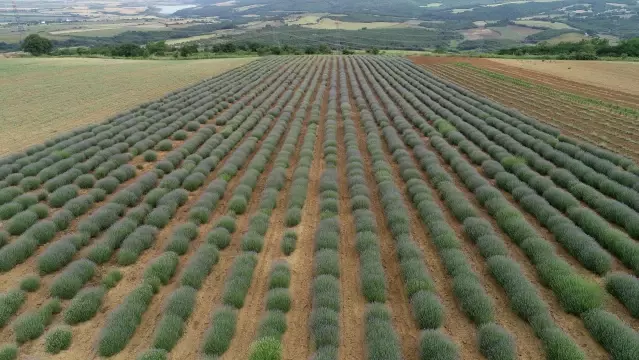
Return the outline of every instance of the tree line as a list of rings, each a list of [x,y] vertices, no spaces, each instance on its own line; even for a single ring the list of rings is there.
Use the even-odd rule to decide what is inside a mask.
[[[88,47],[60,48],[54,50],[54,45],[50,40],[33,33],[25,39],[22,45],[22,50],[36,56],[44,55],[61,56],[101,56],[114,57],[145,58],[153,56],[164,56],[178,58],[188,58],[201,53],[204,58],[208,54],[218,54],[222,55],[239,54],[271,55],[295,55],[330,54],[337,50],[345,54],[353,54],[352,50],[345,48],[336,49],[327,44],[311,45],[301,47],[288,44],[279,45],[249,41],[227,42],[217,43],[200,46],[195,43],[186,43],[175,46],[168,45],[165,41],[150,42],[143,45],[132,43],[117,44]],[[380,49],[372,47],[365,50],[371,54],[380,54]]]
[[[615,45],[611,45],[607,39],[596,38],[577,42],[563,42],[553,45],[546,42],[539,43],[533,46],[515,47],[499,50],[497,53],[501,55],[508,55],[523,56],[530,55],[555,56],[561,59],[586,60],[594,60],[600,57],[639,57],[639,37],[621,41]]]

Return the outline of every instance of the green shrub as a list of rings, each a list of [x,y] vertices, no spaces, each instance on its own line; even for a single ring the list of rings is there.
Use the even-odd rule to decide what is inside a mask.
[[[54,214],[52,218],[52,222],[56,225],[56,228],[60,231],[66,230],[70,224],[71,222],[75,217],[69,210],[65,209],[61,209]]]
[[[160,280],[162,284],[166,285],[171,278],[175,272],[177,265],[179,261],[179,256],[173,252],[169,251],[163,253],[152,261],[147,267],[144,273],[144,278],[146,279],[154,277]]]
[[[436,329],[440,327],[443,321],[444,313],[443,308],[437,296],[430,292],[420,291],[411,296],[410,300],[414,316],[420,329]]]
[[[37,241],[38,244],[43,244],[47,243],[54,238],[57,231],[56,225],[52,221],[44,220],[37,223],[30,228],[25,232],[25,236],[30,237]]]
[[[93,204],[94,204],[94,200],[92,196],[88,195],[83,195],[70,200],[65,204],[64,209],[68,210],[76,217],[84,214],[89,211]]]
[[[41,182],[39,178],[35,176],[24,177],[20,182],[19,185],[24,191],[31,191],[37,189],[41,184]]]
[[[78,196],[79,188],[75,185],[66,185],[59,188],[52,193],[49,194],[48,199],[50,206],[57,208],[62,207],[68,201]]]
[[[285,217],[285,223],[287,227],[292,227],[297,225],[301,222],[302,212],[300,208],[297,207],[293,207],[288,209],[286,214]]]
[[[231,234],[227,228],[222,226],[212,229],[207,235],[207,241],[208,243],[216,246],[220,249],[225,249],[230,243],[232,238]]]
[[[186,131],[182,130],[179,130],[175,132],[172,137],[175,140],[179,140],[177,141],[184,140],[188,137],[188,133]]]
[[[476,243],[482,256],[487,259],[493,256],[501,255],[506,256],[508,255],[508,251],[504,242],[501,238],[495,235],[486,235],[477,239]]]
[[[2,205],[9,202],[24,192],[21,188],[14,186],[10,186],[12,187],[6,187],[2,189],[0,189],[0,205]]]
[[[377,302],[384,303],[386,300],[386,280],[384,274],[384,270],[379,252],[379,250],[366,250],[360,253],[360,274],[362,290],[364,296],[368,302]]]
[[[98,354],[106,357],[114,355],[121,351],[128,343],[141,321],[142,316],[148,307],[153,297],[153,289],[151,285],[146,283],[141,285],[132,291],[117,308],[110,313],[107,319],[105,327],[101,331],[98,342]]]
[[[0,328],[5,326],[9,320],[19,309],[26,300],[26,294],[24,290],[18,289],[14,289],[6,292],[7,293],[0,294]]]
[[[322,275],[331,275],[339,278],[340,273],[339,264],[339,255],[336,250],[330,249],[323,249],[316,252],[315,256],[314,269],[315,276]]]
[[[107,176],[97,181],[94,186],[96,188],[104,190],[107,194],[110,194],[114,192],[120,184],[120,181],[116,178],[112,176]]]
[[[584,360],[587,359],[579,346],[575,343],[573,339],[566,334],[559,328],[552,326],[540,332],[540,337],[544,347],[544,351],[548,359]]]
[[[98,202],[103,201],[106,197],[107,193],[104,189],[98,188],[92,188],[88,193],[88,195],[92,197],[94,201],[94,202]]]
[[[50,290],[52,296],[59,297],[65,299],[70,299],[74,297],[78,291],[82,288],[84,284],[92,278],[96,269],[96,264],[86,259],[81,259],[73,262],[59,275],[52,282]]]
[[[6,229],[9,234],[14,235],[19,235],[25,232],[29,228],[37,222],[39,218],[37,214],[31,211],[27,210],[19,213],[12,217],[6,224]]]
[[[0,230],[0,248],[1,248],[7,244],[10,236],[6,231],[2,230]]]
[[[457,346],[452,341],[449,337],[437,330],[426,330],[422,332],[419,347],[420,345],[420,351],[419,360],[461,360]]]
[[[427,271],[421,258],[412,258],[407,260],[403,260],[400,265],[408,296],[410,297],[421,290],[430,291],[434,289],[434,284]]]
[[[237,318],[236,317],[236,311],[230,307],[223,307],[215,311],[213,316],[211,326],[205,337],[203,350],[206,355],[214,356],[223,354],[229,348],[231,340],[235,334]]]
[[[167,139],[166,139],[157,143],[156,148],[159,151],[170,151],[173,147],[173,145],[171,141]]]
[[[263,317],[258,327],[258,338],[265,338],[270,337],[281,341],[281,338],[286,331],[288,327],[287,325],[286,314],[278,310],[267,311]]]
[[[285,231],[285,232],[281,242],[281,249],[283,253],[287,256],[289,256],[295,250],[296,246],[297,238],[297,232],[290,230]]]
[[[582,319],[586,328],[595,339],[606,349],[613,359],[626,360],[636,359],[639,352],[639,334],[627,325],[616,316],[602,309],[594,309],[582,314]]]
[[[156,348],[169,351],[173,348],[183,334],[184,322],[179,316],[171,313],[165,313],[157,326],[154,334],[153,345]]]
[[[477,324],[484,324],[494,320],[493,301],[486,293],[483,287],[473,275],[466,275],[469,273],[454,277],[453,282],[453,290],[457,299],[459,299],[462,308],[464,312],[471,320]]]
[[[189,121],[185,127],[185,129],[192,132],[197,130],[200,128],[200,124],[198,122],[194,121]]]
[[[559,278],[550,285],[553,290],[556,294],[563,309],[568,312],[577,315],[592,309],[600,307],[604,300],[604,292],[600,286],[596,283],[585,279],[576,274]]]
[[[18,349],[16,345],[12,344],[3,344],[0,348],[0,360],[13,360],[17,359],[18,353]]]
[[[102,284],[107,288],[112,288],[122,279],[122,275],[120,271],[116,269],[113,269],[103,276],[102,280]]]
[[[339,313],[329,308],[316,307],[311,314],[310,323],[311,332],[315,347],[320,348],[326,346],[339,346],[340,339],[339,336]]]
[[[47,217],[49,213],[49,209],[46,205],[42,204],[36,204],[29,207],[28,210],[32,211],[32,212],[36,213],[39,219],[43,219]]]
[[[249,360],[281,360],[282,356],[282,346],[280,342],[276,339],[267,337],[256,340],[251,346],[250,351]]]
[[[157,229],[152,226],[145,225],[137,228],[133,233],[126,237],[122,243],[119,251],[117,255],[117,262],[121,265],[129,265],[135,262],[142,252],[150,247],[155,240],[158,233]]]
[[[105,230],[118,221],[121,215],[124,211],[125,207],[119,204],[109,203],[99,208],[89,216],[81,221],[78,226],[78,230],[83,233],[85,233],[92,237],[96,236],[101,231]]]
[[[607,291],[620,301],[629,311],[634,318],[639,318],[639,280],[634,276],[619,272],[607,274],[605,284]]]
[[[282,288],[276,288],[268,291],[266,298],[266,310],[278,310],[286,313],[290,310],[291,304],[291,300],[290,295],[288,289]]]
[[[516,345],[514,339],[507,331],[497,324],[491,323],[486,323],[479,328],[478,338],[480,351],[488,360],[513,360],[517,359]]]
[[[264,240],[263,236],[253,231],[248,231],[243,235],[241,243],[241,247],[242,251],[251,251],[259,253],[263,249]]]
[[[502,256],[494,256],[487,261],[489,271],[495,279],[504,289],[509,298],[511,308],[522,318],[530,322],[531,318],[548,313],[547,305],[542,301],[533,285],[524,276],[518,263],[509,258]]]
[[[339,293],[340,285],[338,278],[328,275],[322,275],[315,278],[313,284],[313,304],[318,308],[327,308],[338,312],[340,308],[340,299],[335,294]]]
[[[369,360],[398,360],[402,359],[398,338],[391,324],[391,316],[386,307],[380,303],[372,303],[368,308],[365,315],[366,321],[365,329],[366,339],[366,347]]]
[[[323,219],[320,223],[319,227],[315,234],[315,250],[326,249],[330,249],[337,250],[339,245],[339,230],[332,229],[328,228],[330,226],[324,226],[321,224],[326,224],[327,219]]]
[[[242,214],[246,211],[248,204],[248,203],[245,197],[236,195],[231,198],[228,206],[229,210],[234,212],[234,213],[238,215]]]
[[[171,219],[173,215],[173,211],[167,206],[159,206],[154,209],[148,214],[146,219],[145,224],[153,226],[159,228],[164,228],[168,224]]]
[[[98,311],[102,303],[106,291],[104,287],[99,286],[97,287],[91,287],[82,289],[72,300],[69,306],[64,312],[64,320],[67,324],[74,325],[92,319]]]
[[[223,297],[223,303],[226,305],[232,306],[238,309],[243,307],[246,294],[250,286],[253,272],[257,263],[257,257],[255,253],[250,252],[246,252],[236,257],[232,267],[231,272],[226,282]]]
[[[0,206],[0,219],[5,220],[9,219],[18,213],[24,210],[24,206],[16,202],[10,202]]]
[[[215,226],[216,228],[219,227],[225,228],[230,233],[234,233],[236,229],[236,225],[235,220],[232,216],[226,215],[219,218]]]
[[[20,289],[21,289],[28,292],[33,292],[37,290],[40,286],[40,278],[36,276],[32,275],[33,276],[28,276],[22,279],[20,283]]]
[[[46,351],[51,354],[57,354],[62,351],[66,350],[70,347],[72,339],[72,332],[70,327],[66,326],[58,326],[48,332],[46,336],[45,345]]]
[[[214,265],[218,262],[219,256],[218,248],[214,245],[206,244],[202,244],[197,250],[194,255],[191,256],[184,270],[180,281],[181,285],[188,286],[199,289],[205,279],[211,271]]]
[[[79,187],[82,189],[88,189],[93,187],[96,181],[95,177],[91,174],[85,174],[80,176],[76,179],[74,183]]]
[[[284,261],[279,261],[274,263],[271,270],[269,280],[269,289],[288,288],[290,284],[290,277],[291,279],[290,269],[288,263]]]
[[[167,360],[168,355],[166,351],[167,350],[159,349],[149,349],[142,352],[139,356],[138,354],[137,360]]]
[[[13,329],[17,342],[21,344],[37,338],[44,333],[46,325],[49,325],[52,319],[53,315],[59,312],[61,308],[59,300],[55,299],[50,301],[37,310],[20,315],[13,323]]]
[[[142,154],[144,161],[151,162],[153,162],[157,160],[157,154],[156,152],[151,150],[147,150]]]

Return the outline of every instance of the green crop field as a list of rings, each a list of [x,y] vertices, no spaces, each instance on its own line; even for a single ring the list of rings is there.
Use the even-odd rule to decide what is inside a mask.
[[[0,159],[0,359],[80,359],[369,360],[438,360],[599,359],[636,360],[639,353],[639,168],[633,160],[563,134],[561,130],[434,75],[408,59],[397,56],[268,56],[152,101],[145,101],[101,122],[78,128]],[[73,74],[59,70],[56,76],[69,78],[56,91],[74,87]],[[42,76],[11,70],[12,79]],[[104,70],[102,77],[124,78]],[[37,93],[40,98],[54,95],[51,91]],[[122,86],[110,85],[131,96]]]

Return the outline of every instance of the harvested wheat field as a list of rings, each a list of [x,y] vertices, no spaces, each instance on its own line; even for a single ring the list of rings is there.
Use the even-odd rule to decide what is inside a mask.
[[[450,57],[412,57],[413,61],[443,78],[478,94],[485,96],[506,106],[513,107],[526,115],[540,120],[559,129],[563,134],[624,155],[639,161],[639,141],[635,138],[639,127],[639,97],[620,88],[614,90],[604,86],[593,86],[530,70],[520,69],[514,66],[506,65],[499,59],[481,59]],[[625,81],[623,71],[617,71],[616,76],[609,75],[608,83],[617,80],[620,84]],[[614,66],[614,62],[607,63],[583,61],[580,69],[602,63]],[[625,69],[625,63],[619,63],[619,69]],[[628,78],[632,77],[632,73],[628,71]],[[587,71],[583,74],[597,74]]]
[[[0,160],[0,286],[0,358],[83,359],[105,358],[126,359],[374,360],[537,359],[637,359],[639,355],[639,279],[639,168],[629,159],[561,135],[559,130],[445,81],[402,58],[367,56],[267,57],[128,111],[100,124],[84,127]]]
[[[248,63],[252,58],[177,61],[153,60],[129,60],[78,58],[12,58],[0,60],[0,98],[2,102],[0,109],[0,132],[5,136],[0,148],[0,155],[8,154],[45,141],[57,135],[85,125],[102,121],[141,103],[193,84],[206,78]]]

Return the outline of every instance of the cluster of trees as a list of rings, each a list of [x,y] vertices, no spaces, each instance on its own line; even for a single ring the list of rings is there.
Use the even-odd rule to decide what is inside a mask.
[[[187,57],[199,53],[222,54],[236,54],[281,55],[294,55],[331,54],[336,50],[327,44],[311,45],[299,47],[287,44],[282,45],[249,41],[225,42],[211,44],[201,48],[195,43],[187,43],[176,46],[168,46],[165,41],[152,42],[141,45],[130,43],[103,45],[90,47],[60,48],[53,51],[53,43],[49,40],[36,34],[31,34],[23,42],[22,49],[36,56],[47,54],[58,56],[91,56],[96,55],[118,57],[130,57],[135,58],[157,56]],[[374,47],[365,50],[370,54],[379,54],[380,50]],[[337,49],[347,55],[355,53],[348,49]]]
[[[557,56],[563,59],[588,60],[594,60],[601,56],[612,57],[639,57],[639,37],[621,41],[618,45],[611,45],[607,39],[596,38],[575,43],[569,42],[563,42],[555,45],[551,45],[545,42],[540,43],[534,46],[520,47],[516,47],[499,50],[497,54],[504,55],[517,55],[521,56],[528,55],[538,55]]]

